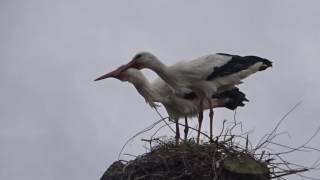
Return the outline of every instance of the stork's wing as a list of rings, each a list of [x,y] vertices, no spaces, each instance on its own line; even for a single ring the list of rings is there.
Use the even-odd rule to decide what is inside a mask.
[[[220,77],[231,75],[250,68],[255,64],[259,63],[258,71],[262,71],[272,66],[272,62],[266,59],[260,57],[254,56],[241,56],[228,54],[218,53],[219,54],[214,54],[206,56],[201,57],[193,60],[187,61],[181,61],[169,67],[170,70],[176,73],[177,76],[184,81],[193,82],[204,80],[211,80]],[[256,71],[252,71],[253,74]]]
[[[253,66],[258,63],[259,65],[258,69],[257,70],[261,71],[267,69],[267,68],[272,66],[272,62],[266,59],[260,57],[254,56],[243,56],[234,55],[219,53],[219,55],[230,57],[232,58],[226,63],[222,66],[218,67],[214,67],[213,71],[208,77],[207,75],[207,80],[211,80],[218,77],[229,76],[227,75],[235,74],[241,71],[249,69]],[[250,71],[253,73],[256,71]]]
[[[213,73],[213,72],[216,67],[220,67],[227,63],[231,58],[230,56],[226,56],[217,54],[210,54],[212,55],[203,56],[193,60],[185,61],[181,61],[169,67],[169,71],[175,72],[176,77],[177,75],[182,80],[191,82],[198,81],[206,80],[209,75]]]

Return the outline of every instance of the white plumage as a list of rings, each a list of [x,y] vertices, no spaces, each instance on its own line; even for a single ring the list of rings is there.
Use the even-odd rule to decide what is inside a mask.
[[[185,130],[185,139],[188,131],[187,117],[193,117],[197,115],[199,111],[199,107],[198,105],[199,99],[196,97],[192,99],[186,99],[175,95],[173,89],[165,82],[160,78],[158,78],[152,82],[149,82],[147,78],[138,70],[131,68],[124,71],[114,78],[132,83],[137,90],[145,99],[148,104],[152,107],[156,106],[155,101],[163,104],[170,118],[176,122],[176,129],[177,133],[176,138],[179,138],[179,131],[178,120],[181,118],[185,118],[186,127]],[[239,106],[244,106],[243,101],[247,101],[244,94],[234,87],[235,89],[229,90],[230,94],[221,93],[219,97],[212,98],[213,103],[213,107],[226,107],[232,110]],[[204,103],[204,109],[209,109],[208,103]]]
[[[180,61],[170,66],[164,64],[154,55],[148,52],[143,52],[137,54],[128,64],[124,65],[113,71],[96,79],[99,80],[113,76],[113,77],[118,75],[122,72],[129,68],[141,69],[146,68],[153,70],[173,89],[173,93],[178,97],[187,97],[194,93],[198,98],[199,110],[199,125],[198,138],[199,140],[201,126],[203,118],[203,113],[204,99],[206,99],[210,111],[209,115],[210,119],[210,140],[212,140],[213,107],[213,103],[211,96],[219,92],[233,87],[238,84],[242,83],[241,80],[258,71],[262,71],[272,66],[272,62],[263,58],[255,56],[242,56],[218,53],[200,57],[193,60]]]
[[[137,53],[133,60],[126,65],[127,68],[131,67],[139,69],[146,68],[153,70],[174,89],[176,94],[181,95],[196,91],[200,95],[208,97],[217,92],[218,88],[222,86],[235,85],[241,83],[241,80],[256,72],[261,68],[265,68],[271,66],[271,62],[265,59],[253,56],[248,56],[242,57],[234,55],[222,54],[213,54],[201,57],[191,60],[180,61],[170,66],[164,64],[154,55],[148,52]],[[215,70],[215,68],[222,68],[232,60],[234,60],[234,57],[238,57],[238,63],[233,66],[243,66],[243,68],[237,71],[221,76],[216,77],[209,80],[207,79]],[[257,61],[247,62],[248,58],[245,57],[253,57],[258,59]],[[229,67],[226,71],[232,71],[233,67]]]
[[[201,127],[203,116],[203,100],[207,99],[210,111],[209,115],[210,119],[210,140],[212,140],[213,107],[211,97],[214,94],[218,93],[219,89],[224,89],[227,87],[233,86],[241,83],[241,80],[258,71],[260,71],[272,66],[272,64],[269,60],[255,56],[243,56],[243,57],[236,55],[224,54],[218,53],[200,57],[192,60],[181,61],[170,66],[164,64],[154,55],[148,52],[143,52],[138,54],[127,64],[117,70],[119,72],[131,67],[139,69],[146,68],[153,70],[167,83],[174,89],[176,95],[182,97],[192,92],[196,93],[199,98],[199,129]],[[199,132],[197,136],[200,136]]]

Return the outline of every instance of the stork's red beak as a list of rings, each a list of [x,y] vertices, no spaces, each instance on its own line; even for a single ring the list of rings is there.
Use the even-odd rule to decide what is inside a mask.
[[[118,78],[121,73],[129,68],[134,68],[139,69],[139,67],[135,60],[134,59],[132,60],[128,63],[129,64],[123,65],[119,67],[115,70],[108,73],[104,75],[99,77],[100,78],[95,79],[95,81],[97,81],[108,78]]]
[[[117,78],[125,69],[124,70],[125,66],[123,65],[121,66],[115,70],[108,73],[102,76],[101,76],[94,80],[95,81],[104,80],[102,79],[111,78]]]

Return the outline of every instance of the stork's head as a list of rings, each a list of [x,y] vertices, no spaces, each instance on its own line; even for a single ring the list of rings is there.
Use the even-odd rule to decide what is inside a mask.
[[[157,57],[152,54],[148,52],[141,52],[137,54],[136,54],[129,63],[124,66],[127,68],[132,68],[139,69],[139,70],[144,68],[148,68],[152,67],[155,63],[157,61],[158,61]]]
[[[148,104],[152,107],[157,107],[160,106],[155,103],[157,102],[165,102],[170,100],[169,98],[165,97],[161,97],[153,91],[150,83],[148,80],[141,71],[134,68],[129,68],[121,73],[119,79],[122,81],[126,81],[132,84],[133,84],[136,89],[144,98]]]
[[[117,79],[121,80],[122,81],[127,81],[135,85],[136,86],[144,85],[147,81],[146,77],[145,77],[141,71],[133,68],[128,68],[130,69],[125,70],[121,73],[120,74]]]
[[[141,52],[137,54],[136,54],[130,62],[126,64],[121,66],[115,70],[108,73],[94,80],[96,81],[108,78],[115,78],[119,79],[119,76],[125,71],[130,68],[133,68],[139,70],[147,67],[148,68],[155,66],[156,63],[160,61],[152,54],[148,52]],[[125,73],[131,73],[135,75],[140,74],[142,72],[131,70],[130,71]]]
[[[97,80],[99,80],[107,78],[115,78],[121,81],[126,82],[133,84],[136,89],[145,99],[148,104],[153,107],[157,107],[158,105],[154,102],[160,102],[165,101],[165,99],[160,97],[156,94],[155,95],[152,89],[151,89],[149,81],[147,79],[140,70],[133,68],[129,68],[124,70],[122,69],[123,67],[121,66],[116,70],[105,75],[98,78]],[[117,72],[119,68],[123,71]]]

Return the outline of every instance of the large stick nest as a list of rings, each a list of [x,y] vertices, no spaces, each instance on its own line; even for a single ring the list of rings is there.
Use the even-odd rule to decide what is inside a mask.
[[[150,152],[138,157],[135,159],[126,163],[119,161],[110,166],[101,179],[104,180],[122,180],[126,179],[133,180],[160,180],[167,179],[176,180],[183,179],[210,180],[215,179],[224,180],[235,179],[239,180],[244,179],[248,180],[252,179],[259,180],[266,180],[270,179],[270,173],[266,162],[256,159],[253,155],[241,148],[231,145],[229,141],[216,142],[212,143],[207,143],[199,145],[192,141],[184,143],[177,144],[173,141],[168,141],[152,140],[158,142],[158,144],[154,146]]]
[[[151,129],[160,122],[167,124],[162,126],[152,135],[150,140],[143,140],[150,144],[148,153],[141,155],[130,161],[126,161],[120,160],[113,163],[107,170],[101,178],[101,180],[266,180],[275,179],[284,180],[284,176],[296,175],[306,179],[319,179],[305,176],[302,173],[312,170],[317,170],[320,166],[320,159],[317,159],[311,167],[295,164],[285,160],[284,155],[299,151],[308,153],[313,151],[320,152],[320,149],[308,147],[309,142],[320,132],[320,126],[315,132],[305,143],[297,147],[292,147],[275,142],[274,139],[284,133],[278,133],[277,131],[281,123],[299,104],[299,103],[282,117],[272,132],[267,134],[261,138],[257,145],[253,146],[249,139],[249,133],[234,134],[233,130],[240,127],[242,133],[242,124],[237,122],[235,118],[231,126],[226,126],[226,121],[223,122],[223,127],[220,133],[212,143],[205,143],[199,144],[195,143],[193,139],[190,139],[185,142],[176,143],[174,140],[154,138],[157,132],[163,127],[169,127],[170,122],[166,122],[163,118],[135,135],[128,142],[139,135]],[[286,150],[279,152],[274,152],[268,147],[271,145],[283,148]],[[201,133],[205,136],[208,137],[205,133]]]

